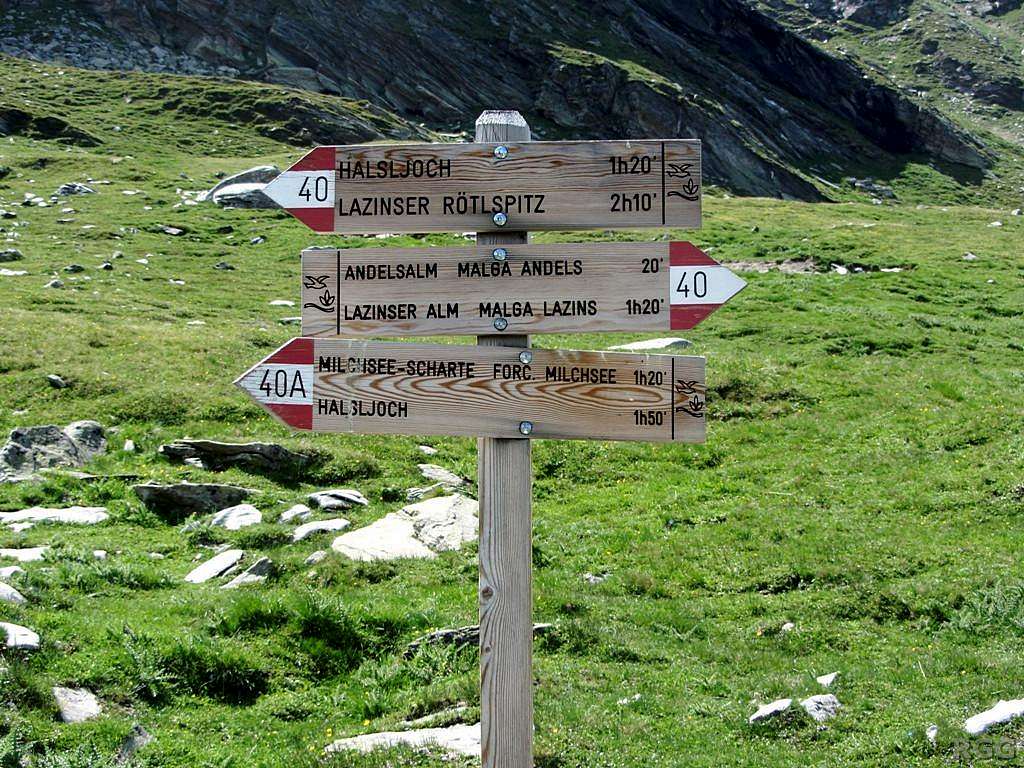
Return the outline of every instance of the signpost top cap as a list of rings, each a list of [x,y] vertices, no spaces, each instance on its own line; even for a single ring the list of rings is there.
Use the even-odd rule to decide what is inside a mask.
[[[476,121],[476,126],[495,124],[499,124],[507,126],[520,126],[528,129],[528,125],[524,118],[518,111],[512,110],[486,110],[481,113]]]

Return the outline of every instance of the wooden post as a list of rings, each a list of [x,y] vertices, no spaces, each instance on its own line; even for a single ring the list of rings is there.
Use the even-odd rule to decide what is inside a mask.
[[[532,768],[533,722],[532,677],[532,473],[530,440],[482,438],[478,442],[478,479],[480,510],[479,551],[479,584],[482,768]],[[525,142],[531,140],[529,127],[522,116],[516,111],[484,111],[476,121],[476,142]],[[500,231],[476,234],[478,244],[512,245],[528,243],[527,231]],[[479,335],[478,345],[529,347],[529,335]]]

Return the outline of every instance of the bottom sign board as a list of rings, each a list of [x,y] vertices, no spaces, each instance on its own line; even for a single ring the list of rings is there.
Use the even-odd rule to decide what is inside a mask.
[[[701,443],[705,440],[705,360],[701,357],[498,347],[392,343],[338,339],[294,338],[234,382],[287,426],[314,432],[613,440]]]

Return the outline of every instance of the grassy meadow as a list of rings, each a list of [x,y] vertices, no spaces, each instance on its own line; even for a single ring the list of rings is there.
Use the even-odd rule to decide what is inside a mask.
[[[826,205],[709,195],[702,231],[537,234],[536,240],[688,238],[724,262],[812,261],[813,272],[747,272],[748,289],[691,333],[692,353],[708,357],[709,438],[703,446],[541,441],[534,444],[535,620],[556,625],[535,647],[536,764],[545,768],[781,766],[1005,765],[959,735],[963,718],[1024,693],[1024,221],[1007,208],[931,201],[939,172],[910,164],[893,181],[902,202],[875,206],[864,196]],[[88,73],[0,58],[0,106],[62,119],[91,138],[43,138],[44,120],[0,141],[0,208],[15,212],[0,235],[25,258],[2,266],[27,275],[0,277],[0,429],[94,418],[107,428],[110,450],[85,468],[100,479],[52,476],[41,482],[0,485],[0,510],[78,504],[107,506],[112,520],[97,526],[42,526],[0,533],[0,547],[52,546],[16,584],[29,600],[23,607],[0,603],[0,619],[31,627],[43,637],[40,651],[0,659],[0,766],[105,767],[136,722],[155,737],[128,765],[168,768],[436,766],[462,763],[412,751],[324,757],[325,744],[467,703],[466,723],[478,717],[477,652],[431,647],[405,659],[407,642],[433,629],[476,623],[476,546],[430,560],[358,565],[334,554],[314,567],[302,564],[311,551],[330,548],[330,533],[295,545],[276,514],[322,487],[357,487],[372,503],[343,514],[358,527],[402,506],[405,488],[418,485],[423,442],[439,450],[429,461],[475,479],[475,443],[468,439],[351,437],[289,433],[231,385],[234,378],[298,331],[280,320],[299,311],[269,303],[298,297],[300,248],[312,244],[359,247],[459,244],[462,236],[319,238],[281,211],[226,210],[184,202],[226,173],[269,162],[286,168],[306,147],[282,103],[300,98],[283,89],[165,76]],[[129,487],[149,479],[227,482],[253,488],[267,523],[235,532],[183,526],[144,509]],[[282,477],[172,465],[157,455],[157,446],[185,435],[232,441],[263,440],[320,453],[322,461],[304,473]],[[267,585],[232,591],[181,580],[210,547],[224,543],[271,557],[277,568]],[[814,678],[834,671],[841,711],[823,727],[797,715],[757,728],[746,721],[761,703],[826,692]],[[105,704],[102,718],[74,726],[56,720],[52,686],[89,687]],[[328,97],[301,98],[389,130],[407,130],[386,114]],[[638,338],[614,335],[535,336],[536,346],[599,349]],[[97,190],[43,207],[19,205],[28,192],[48,199],[60,184],[76,180]],[[1024,722],[986,736],[1009,741],[1024,763]],[[941,726],[935,746],[923,734],[932,722]],[[70,386],[51,388],[46,375],[60,374]],[[600,585],[585,582],[584,573],[609,575]]]

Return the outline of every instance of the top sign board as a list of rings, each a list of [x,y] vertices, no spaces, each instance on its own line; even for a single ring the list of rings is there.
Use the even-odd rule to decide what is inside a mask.
[[[350,233],[515,230],[573,230],[603,228],[699,227],[701,222],[701,146],[698,140],[645,140],[507,143],[393,144],[317,147],[264,188],[264,193],[318,233]]]

